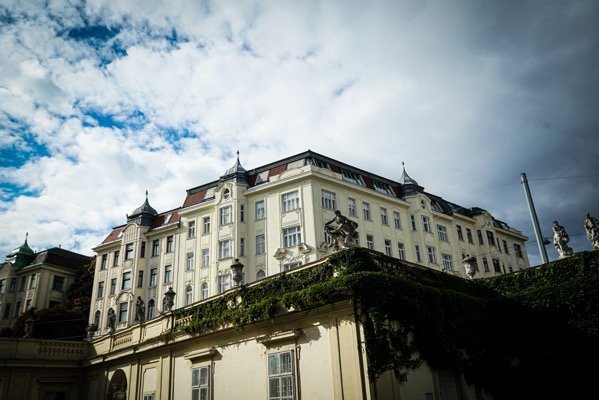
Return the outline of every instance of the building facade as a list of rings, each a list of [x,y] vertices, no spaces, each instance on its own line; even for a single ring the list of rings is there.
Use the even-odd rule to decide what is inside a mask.
[[[32,308],[39,309],[51,308],[64,302],[65,298],[65,292],[73,281],[78,269],[91,262],[91,257],[56,247],[35,253],[29,246],[26,239],[23,245],[19,246],[8,255],[5,262],[0,265],[0,329],[12,327],[17,317],[22,313]]]
[[[323,258],[331,253],[330,239],[323,226],[335,217],[336,210],[357,224],[357,245],[381,252],[389,256],[467,278],[460,261],[468,255],[476,258],[474,278],[485,278],[529,268],[529,263],[524,244],[527,239],[521,232],[498,220],[482,208],[461,206],[428,192],[404,171],[399,180],[391,180],[311,151],[307,151],[248,171],[238,161],[217,180],[187,190],[185,202],[177,209],[159,213],[150,206],[147,194],[144,204],[127,216],[127,223],[114,228],[104,241],[94,249],[97,255],[90,321],[97,326],[100,335],[109,333],[108,312],[116,314],[115,330],[121,330],[133,325],[139,317],[134,306],[139,298],[145,303],[144,318],[150,320],[165,311],[165,293],[171,289],[176,293],[174,309],[226,292],[232,287],[231,265],[237,258],[244,266],[243,283],[249,283]]]

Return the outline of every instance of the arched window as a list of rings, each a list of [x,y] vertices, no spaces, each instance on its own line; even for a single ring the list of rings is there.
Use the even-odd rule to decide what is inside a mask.
[[[266,277],[266,274],[264,270],[259,270],[256,275],[256,279],[258,280],[262,279]]]
[[[201,287],[202,299],[204,299],[208,298],[209,293],[208,292],[208,283],[204,282]]]
[[[186,289],[186,296],[185,305],[188,305],[192,303],[193,301],[193,293],[191,285],[188,285]]]
[[[150,300],[149,300],[147,308],[147,318],[148,320],[153,318],[154,316],[155,305],[155,301],[152,299]]]
[[[94,317],[94,324],[98,327],[100,326],[101,312],[98,310],[97,310]]]

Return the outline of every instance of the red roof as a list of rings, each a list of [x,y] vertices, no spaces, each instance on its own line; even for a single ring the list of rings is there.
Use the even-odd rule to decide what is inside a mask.
[[[207,190],[204,190],[193,193],[188,193],[182,207],[184,208],[193,205],[201,203],[204,200]]]

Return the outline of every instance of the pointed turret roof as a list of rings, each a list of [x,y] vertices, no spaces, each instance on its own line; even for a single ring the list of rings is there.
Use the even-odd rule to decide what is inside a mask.
[[[414,185],[419,186],[417,181],[410,177],[407,173],[405,169],[405,165],[403,161],[402,163],[403,171],[401,176],[399,179],[399,183],[405,185]]]
[[[241,164],[239,158],[239,151],[237,151],[237,158],[235,164],[230,168],[222,175],[220,180],[221,182],[228,181],[233,181],[237,183],[241,183],[247,185],[248,185],[248,174],[245,168]]]
[[[140,207],[136,208],[130,216],[133,216],[144,213],[146,214],[150,214],[154,216],[158,214],[156,210],[149,204],[148,195],[148,191],[146,191],[146,198],[144,202]]]

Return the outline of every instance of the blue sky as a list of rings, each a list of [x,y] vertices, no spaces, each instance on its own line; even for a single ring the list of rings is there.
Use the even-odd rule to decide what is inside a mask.
[[[531,237],[527,249],[533,266],[540,262],[520,174],[526,172],[544,236],[551,236],[551,221],[558,220],[570,234],[574,250],[591,250],[582,226],[585,213],[599,217],[599,149],[597,145],[599,90],[599,3],[592,1],[523,1],[517,2],[443,1],[188,1],[36,1],[4,0],[0,5],[0,260],[23,241],[29,231],[29,244],[37,250],[58,246],[87,254],[143,200],[148,189],[151,204],[161,212],[182,205],[186,189],[215,180],[234,163],[237,149],[245,168],[252,168],[310,149],[394,180],[400,178],[402,160],[411,176],[429,191],[461,205],[481,207]],[[558,258],[555,250],[548,245],[549,259]]]

